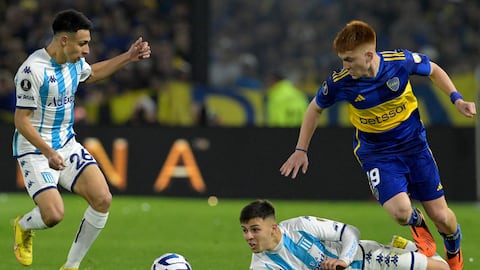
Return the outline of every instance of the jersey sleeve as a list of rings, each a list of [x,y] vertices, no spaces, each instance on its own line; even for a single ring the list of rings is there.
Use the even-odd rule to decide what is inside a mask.
[[[430,75],[431,70],[431,66],[429,57],[424,54],[415,52],[411,52],[407,50],[404,50],[404,51],[410,72],[410,74],[415,74],[423,76],[427,76]]]
[[[36,66],[22,65],[18,71],[15,78],[16,98],[16,108],[33,109],[37,109],[37,100],[36,100],[39,96],[39,89],[43,83],[41,71]]]
[[[302,219],[302,226],[316,237],[321,241],[341,242],[342,250],[340,251],[339,258],[344,261],[349,265],[353,260],[358,248],[359,238],[359,231],[354,227],[341,222],[331,220],[322,218],[314,217],[309,216]]]
[[[80,82],[84,82],[90,77],[91,73],[91,66],[86,62],[85,58],[81,58],[80,65],[81,69]]]
[[[336,97],[335,92],[332,86],[333,85],[330,78],[328,80],[324,81],[320,88],[319,88],[315,97],[316,102],[319,107],[322,108],[327,108],[333,105],[336,101]]]

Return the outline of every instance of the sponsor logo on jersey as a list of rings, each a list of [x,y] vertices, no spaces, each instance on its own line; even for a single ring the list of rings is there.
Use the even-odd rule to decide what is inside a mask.
[[[396,117],[407,109],[407,103],[404,103],[388,111],[381,115],[370,118],[367,118],[359,117],[359,121],[361,124],[374,125],[383,123]]]
[[[396,127],[409,118],[412,112],[417,109],[418,103],[415,96],[413,94],[410,83],[407,83],[405,89],[401,95],[392,99],[379,104],[371,104],[374,106],[361,109],[357,108],[353,105],[358,103],[351,102],[348,106],[351,123],[361,131],[373,133],[382,132],[389,130]],[[384,91],[391,91],[389,88]],[[369,97],[367,96],[367,101]]]
[[[17,99],[20,99],[33,101],[34,99],[34,97],[30,95],[20,94],[18,94],[17,97]]]
[[[73,95],[69,95],[71,96],[65,96],[53,97],[48,104],[47,102],[48,106],[59,107],[66,105],[70,103],[73,103],[75,98]]]

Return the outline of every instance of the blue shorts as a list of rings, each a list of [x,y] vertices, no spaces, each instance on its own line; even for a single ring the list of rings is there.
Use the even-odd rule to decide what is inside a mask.
[[[412,199],[420,201],[428,201],[442,197],[444,194],[437,165],[430,150],[427,148],[422,152],[414,154],[403,155],[399,154],[386,156],[384,155],[376,157],[369,156],[367,161],[362,161],[362,168],[367,175],[372,193],[381,205],[397,194],[403,192],[407,193]]]

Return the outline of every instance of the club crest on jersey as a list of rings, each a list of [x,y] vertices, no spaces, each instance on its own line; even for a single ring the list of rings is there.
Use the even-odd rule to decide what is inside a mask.
[[[322,85],[322,93],[323,95],[327,95],[328,93],[328,87],[326,81],[324,81]]]
[[[391,90],[395,92],[399,89],[400,85],[400,81],[398,77],[396,77],[389,79],[386,83],[387,87]]]
[[[21,88],[25,91],[29,91],[30,90],[32,86],[31,82],[27,79],[23,79],[20,83]]]

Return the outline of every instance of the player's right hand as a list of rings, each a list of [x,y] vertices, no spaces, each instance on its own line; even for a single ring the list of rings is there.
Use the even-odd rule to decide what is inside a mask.
[[[48,160],[49,163],[49,167],[55,170],[61,170],[65,169],[66,165],[63,159],[63,158],[58,152],[54,151],[52,153],[47,156],[46,156]]]
[[[455,103],[456,106],[459,112],[465,116],[469,118],[471,118],[475,116],[476,114],[476,106],[474,102],[468,102],[461,100],[457,100]]]
[[[338,259],[328,258],[322,264],[322,268],[326,270],[342,270],[347,268],[348,266],[346,262],[342,260]]]
[[[281,175],[287,177],[291,176],[292,179],[295,179],[299,171],[301,170],[304,175],[307,171],[308,167],[308,157],[306,153],[301,151],[295,151],[280,168]]]

